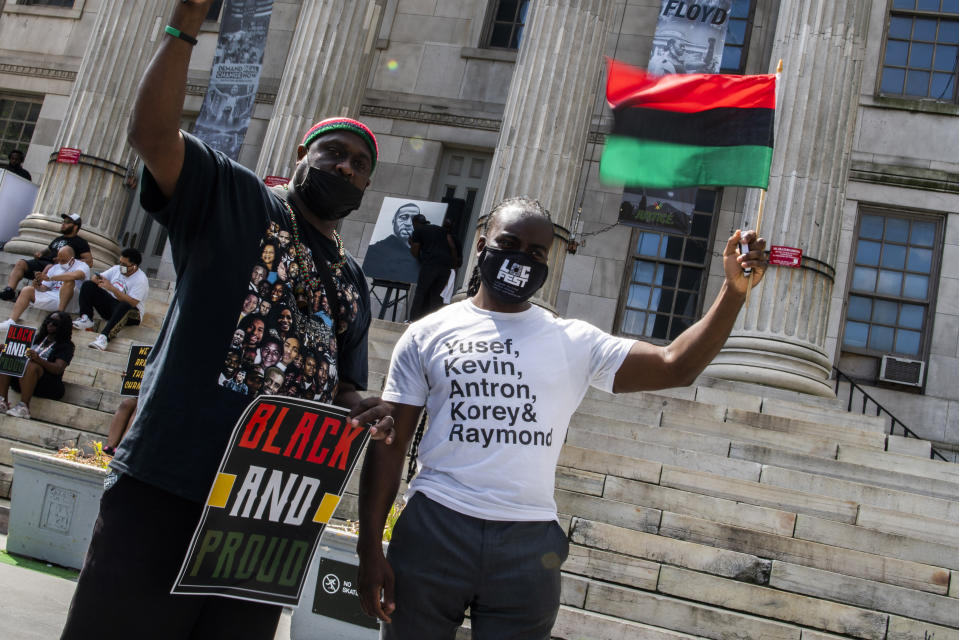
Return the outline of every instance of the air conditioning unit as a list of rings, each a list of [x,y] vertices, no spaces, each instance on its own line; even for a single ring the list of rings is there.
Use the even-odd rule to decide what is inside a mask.
[[[921,387],[924,379],[925,365],[924,361],[913,360],[898,358],[890,355],[886,355],[882,358],[879,376],[879,381],[909,386]]]

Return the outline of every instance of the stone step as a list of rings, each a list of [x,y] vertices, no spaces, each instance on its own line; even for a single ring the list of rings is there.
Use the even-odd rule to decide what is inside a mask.
[[[700,517],[711,521],[724,523],[782,536],[792,536],[796,516],[792,513],[684,491],[676,489],[619,478],[612,476],[607,476],[602,494],[604,498],[655,509]]]
[[[885,418],[823,408],[808,404],[770,398],[763,400],[762,413],[776,416],[800,419],[805,421],[834,423],[839,418],[843,419],[840,424],[861,430],[884,433],[888,430]]]
[[[959,640],[959,630],[940,626],[921,621],[890,614],[886,640]]]
[[[886,452],[878,455],[873,451],[849,445],[842,445],[839,450],[837,459],[841,461],[918,476],[930,478],[959,485],[959,465],[954,463],[921,458],[892,452]]]
[[[909,561],[886,557],[758,531],[710,521],[700,518],[663,511],[658,534],[687,541],[756,555],[760,557],[836,572],[842,574],[935,593],[943,593],[943,568]]]
[[[576,516],[648,533],[657,533],[662,511],[624,502],[600,498],[561,489],[557,489],[554,494],[558,512],[567,516]]]
[[[887,436],[887,451],[927,459],[931,459],[932,445],[930,441],[916,438],[893,435],[891,434]]]
[[[37,397],[31,401],[30,410],[32,420],[105,435],[109,430],[109,425],[113,414],[60,401]],[[11,403],[19,400],[17,392],[11,391]]]
[[[573,607],[561,606],[552,630],[552,639],[571,639],[601,638],[605,640],[694,640],[704,636],[695,636],[625,620]]]
[[[563,574],[574,574],[644,590],[655,591],[661,564],[613,552],[571,544],[569,555],[563,566]],[[566,603],[582,607],[582,603]],[[585,586],[587,580],[580,583]]]
[[[571,418],[570,428],[606,434],[611,436],[673,447],[682,448],[725,457],[729,451],[730,440],[726,438],[692,433],[693,432],[659,428],[655,424],[643,422],[630,422],[594,416],[577,411]]]
[[[756,482],[740,480],[692,470],[668,466],[663,468],[660,480],[661,485],[683,491],[707,495],[798,514],[806,514],[850,524],[855,524],[859,503],[780,487],[775,487]]]
[[[725,417],[726,421],[750,426],[774,432],[791,433],[802,433],[808,435],[816,435],[827,438],[834,438],[841,442],[880,449],[885,449],[885,433],[852,428],[826,422],[812,422],[795,418],[778,416],[730,408],[727,412]]]
[[[887,533],[903,535],[925,541],[946,544],[952,546],[959,546],[959,529],[953,521],[932,518],[907,514],[871,506],[863,505],[860,509],[856,524],[871,529]]]
[[[798,538],[838,547],[848,548],[885,556],[952,569],[959,569],[959,545],[948,545],[939,540],[931,541],[896,533],[887,533],[862,526],[852,525],[806,515],[798,515],[794,536]]]
[[[48,423],[38,420],[28,420],[4,415],[0,420],[0,438],[24,443],[48,450],[56,450],[65,446],[76,446],[81,432],[77,429]]]
[[[705,453],[609,436],[604,434],[573,429],[567,436],[567,444],[635,458],[660,462],[664,464],[713,473],[729,477],[758,481],[761,465],[744,460],[735,460]]]
[[[811,627],[821,630],[871,640],[884,640],[888,619],[887,615],[873,611],[787,592],[768,587],[744,583],[676,567],[663,566],[657,591],[678,598],[683,598],[784,622]]]
[[[868,528],[861,525],[852,525],[801,514],[796,521],[796,529],[793,535],[798,538],[849,549],[856,549],[870,553],[952,569],[959,569],[959,546],[946,544],[939,541],[928,541],[902,534],[886,533]]]
[[[0,464],[0,499],[9,499],[10,495],[13,476],[13,469],[11,466]]]
[[[955,499],[959,494],[959,485],[929,478],[878,468],[790,452],[763,446],[733,443],[730,449],[730,458],[743,460],[808,472],[830,477],[853,481],[947,499]]]
[[[658,485],[663,464],[654,461],[642,460],[620,455],[596,451],[587,447],[578,447],[568,443],[562,448],[559,459],[559,465],[571,468],[589,471]]]
[[[744,639],[783,640],[801,640],[800,627],[704,604],[698,602],[590,580],[588,587],[585,608],[590,611],[657,627],[672,629],[678,632],[718,640]],[[590,639],[596,636],[586,635]]]
[[[10,452],[11,448],[18,448],[36,451],[48,451],[50,450],[39,446],[28,443],[10,439],[4,437],[0,437],[0,465],[13,467],[13,458]]]
[[[838,574],[823,570],[774,561],[770,578],[770,586],[779,589],[822,599],[826,599],[872,610],[898,614],[933,623],[959,628],[959,608],[954,600],[944,596]]]
[[[721,549],[638,531],[581,518],[574,518],[571,526],[570,539],[574,544],[595,550],[609,551],[620,557],[636,558],[647,561],[657,568],[661,565],[672,565],[743,581],[759,584],[767,584],[772,562],[751,554]],[[609,582],[621,582],[610,578],[615,574],[615,567],[609,575],[590,575]],[[655,591],[655,582],[652,587],[640,587]],[[564,570],[573,571],[566,562]]]
[[[707,420],[673,412],[663,412],[661,416],[660,427],[715,436],[722,436],[742,442],[776,446],[780,448],[822,457],[835,458],[840,440],[818,435],[809,435],[801,433],[787,433],[766,430],[732,422]]]
[[[64,373],[63,379],[65,383],[70,383],[108,392],[120,392],[123,377],[120,371],[106,369],[91,365],[71,362]]]
[[[10,509],[10,500],[7,498],[0,498],[0,534],[6,535],[8,532]]]
[[[773,466],[764,466],[760,482],[784,488],[790,488],[804,492],[846,500],[909,514],[947,520],[959,524],[959,501],[953,501],[852,481],[842,480],[801,471]]]

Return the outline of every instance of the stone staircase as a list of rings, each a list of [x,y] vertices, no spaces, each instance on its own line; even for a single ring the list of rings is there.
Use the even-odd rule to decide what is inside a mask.
[[[563,605],[553,634],[556,638],[611,640],[674,640],[691,638],[824,640],[837,638],[959,640],[959,465],[929,460],[930,443],[888,435],[882,419],[846,414],[829,400],[703,378],[691,387],[663,392],[616,396],[591,390],[573,418],[556,477],[556,501],[572,547],[564,568]],[[86,347],[93,334],[74,331],[78,354],[65,375],[69,393],[60,401],[34,400],[32,421],[0,416],[0,496],[7,496],[12,478],[10,446],[44,449],[105,439],[110,419],[119,402],[120,379],[132,343],[152,343],[172,292],[169,283],[151,280],[150,308],[143,326],[127,330],[103,353]],[[404,326],[375,320],[370,335],[371,392],[381,390],[389,355]],[[355,520],[358,479],[354,475],[336,516]],[[34,323],[42,315],[29,310],[24,319]],[[0,314],[8,314],[10,303],[0,303]]]

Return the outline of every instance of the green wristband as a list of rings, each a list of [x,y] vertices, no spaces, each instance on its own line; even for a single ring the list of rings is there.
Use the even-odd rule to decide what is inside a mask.
[[[165,31],[167,34],[180,39],[186,42],[191,45],[197,45],[197,39],[184,33],[178,29],[169,25],[165,26]]]

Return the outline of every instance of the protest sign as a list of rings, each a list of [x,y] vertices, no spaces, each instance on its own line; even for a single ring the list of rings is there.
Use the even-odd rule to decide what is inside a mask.
[[[121,391],[121,395],[126,396],[138,396],[140,391],[140,386],[142,381],[147,358],[153,346],[145,345],[132,345],[125,374],[122,381]]]
[[[0,358],[0,373],[16,377],[22,377],[25,370],[28,358],[26,354],[27,349],[31,347],[37,329],[31,327],[13,324],[9,328]]]
[[[294,607],[299,600],[307,569],[324,527],[331,518],[369,433],[365,427],[354,427],[347,422],[347,410],[329,405],[279,396],[261,396],[248,407],[236,425],[174,587],[172,594],[210,594]]]

